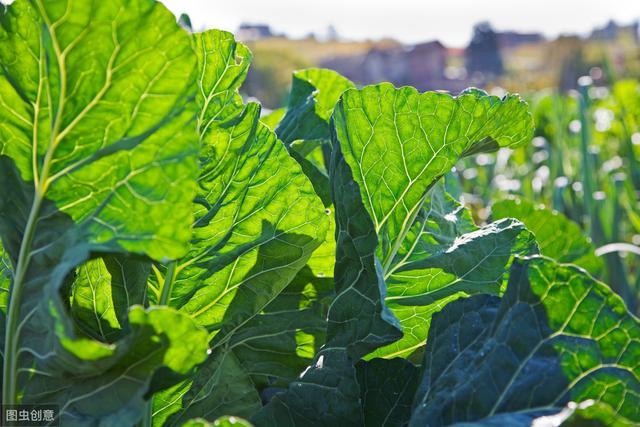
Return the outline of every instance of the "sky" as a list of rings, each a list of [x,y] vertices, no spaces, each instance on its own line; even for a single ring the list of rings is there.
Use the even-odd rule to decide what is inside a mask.
[[[629,23],[640,18],[640,0],[402,0],[164,0],[165,5],[178,15],[183,12],[189,13],[195,30],[216,28],[234,32],[242,22],[269,24],[275,32],[282,32],[294,37],[301,37],[313,32],[323,35],[329,25],[334,25],[340,35],[345,38],[358,40],[391,37],[407,43],[438,39],[452,47],[461,47],[467,44],[474,23],[486,20],[499,30],[536,31],[552,37],[562,33],[587,33],[595,26],[602,26],[610,19],[615,19],[623,23]]]

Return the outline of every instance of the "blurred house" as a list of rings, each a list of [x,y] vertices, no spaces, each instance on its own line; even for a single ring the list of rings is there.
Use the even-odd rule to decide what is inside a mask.
[[[332,57],[320,60],[319,67],[331,69],[336,71],[351,80],[359,83],[364,73],[362,69],[363,67],[364,55],[342,55],[338,56]]]
[[[363,59],[358,80],[365,84],[373,84],[382,81],[389,81],[398,85],[402,85],[406,84],[408,69],[409,66],[405,49],[401,46],[385,48],[374,47],[370,50]]]
[[[254,24],[242,23],[236,33],[236,38],[240,41],[250,41],[263,39],[275,36],[271,30],[270,26],[263,24]]]
[[[437,41],[432,41],[416,45],[406,53],[408,63],[407,78],[406,84],[411,85],[423,91],[437,87],[445,78],[445,69],[447,68],[448,54],[447,50],[441,42]]]
[[[401,85],[405,82],[408,70],[408,63],[406,57],[406,51],[402,45],[394,41],[386,40],[387,41],[377,43],[362,52],[346,55],[327,56],[320,61],[319,66],[332,69],[357,83],[365,85],[376,83],[382,81],[390,81],[397,85]]]
[[[408,47],[398,44],[387,44],[373,47],[365,53],[360,55],[342,56],[325,59],[319,66],[333,69],[359,84],[372,84],[387,80],[397,86],[409,85],[417,88],[422,91],[430,89],[447,89],[445,73],[448,60],[448,49],[438,41],[432,41]]]
[[[608,41],[617,41],[620,37],[629,36],[637,42],[640,41],[640,22],[637,21],[629,25],[618,25],[615,21],[611,20],[603,27],[594,29],[590,37],[591,40]]]

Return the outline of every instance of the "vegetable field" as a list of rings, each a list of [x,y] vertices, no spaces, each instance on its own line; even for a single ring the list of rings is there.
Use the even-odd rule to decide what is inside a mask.
[[[359,87],[330,69],[308,69],[294,73],[287,110],[263,115],[259,103],[245,101],[240,93],[253,56],[248,48],[223,31],[192,32],[160,3],[150,0],[18,0],[0,8],[0,293],[3,405],[52,405],[56,410],[53,426],[475,426],[640,425],[640,155],[640,82],[616,81],[604,89],[583,78],[580,93],[563,95],[552,93],[494,96],[476,88],[455,95],[384,84]]]

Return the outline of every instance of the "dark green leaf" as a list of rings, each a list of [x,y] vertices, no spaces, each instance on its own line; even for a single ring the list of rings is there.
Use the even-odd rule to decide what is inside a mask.
[[[423,366],[424,376],[414,403],[411,425],[448,425],[455,422],[484,420],[498,415],[503,419],[522,419],[530,412],[556,414],[571,401],[580,402],[591,400],[609,405],[614,409],[616,419],[633,423],[640,423],[640,321],[628,313],[622,300],[607,287],[573,266],[560,265],[547,258],[533,257],[516,261],[511,271],[508,288],[502,300],[493,297],[477,296],[450,304],[433,319]]]
[[[364,423],[367,427],[380,426],[403,426],[408,422],[411,414],[411,407],[419,380],[419,369],[411,363],[401,358],[393,359],[374,359],[370,361],[361,361],[356,366],[358,383],[360,387],[361,395],[362,409],[364,416]]]
[[[514,427],[550,427],[554,426],[599,427],[609,426],[624,427],[635,425],[629,421],[617,416],[614,409],[609,405],[602,402],[596,402],[591,399],[580,403],[570,402],[562,409],[544,409],[512,413],[500,414],[475,422],[464,422],[452,424],[456,427],[501,427],[506,425]]]
[[[363,426],[363,421],[360,400],[360,390],[356,380],[356,371],[353,363],[343,349],[336,349],[326,348],[316,358],[315,363],[306,370],[298,380],[292,382],[286,391],[275,395],[268,405],[251,420],[258,426],[323,426],[336,425],[348,427],[353,426]]]
[[[198,373],[187,380],[155,396],[153,419],[154,425],[180,425],[191,417],[200,417],[208,419],[216,419],[220,413],[231,414],[239,416],[248,416],[260,409],[261,405],[260,398],[247,372],[233,352],[219,351],[209,357],[207,361],[198,368]]]

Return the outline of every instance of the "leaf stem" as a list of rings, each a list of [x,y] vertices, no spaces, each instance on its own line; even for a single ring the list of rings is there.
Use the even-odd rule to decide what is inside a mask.
[[[30,253],[43,197],[41,191],[36,191],[21,243],[17,265],[13,283],[10,290],[10,297],[6,324],[4,350],[3,381],[3,385],[2,404],[7,405],[16,404],[17,374],[19,334],[17,330],[19,322],[21,299],[26,275],[30,259]]]

